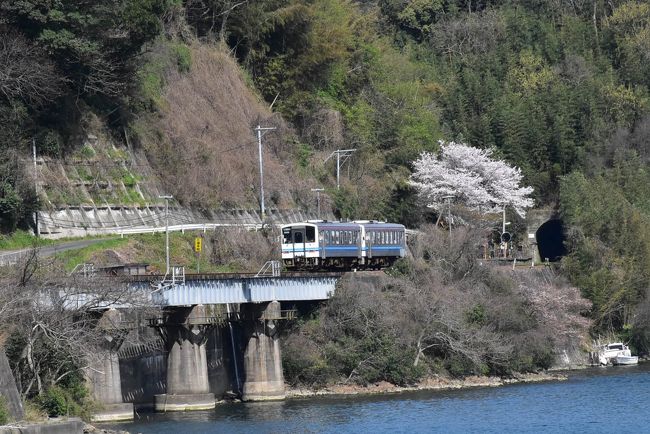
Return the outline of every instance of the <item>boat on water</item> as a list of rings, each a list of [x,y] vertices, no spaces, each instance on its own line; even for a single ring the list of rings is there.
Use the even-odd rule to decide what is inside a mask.
[[[632,356],[628,346],[622,343],[611,343],[600,346],[598,352],[598,360],[601,365],[633,365],[638,364],[638,356]]]

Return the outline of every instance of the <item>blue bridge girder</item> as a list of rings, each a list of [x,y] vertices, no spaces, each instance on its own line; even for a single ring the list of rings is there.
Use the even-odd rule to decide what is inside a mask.
[[[336,282],[344,275],[340,273],[311,273],[306,274],[271,277],[235,276],[206,275],[186,276],[184,282],[171,285],[154,285],[161,280],[151,276],[139,276],[131,281],[130,288],[151,292],[151,305],[166,307],[205,304],[254,303],[277,301],[300,301],[323,300],[329,299],[334,293]]]

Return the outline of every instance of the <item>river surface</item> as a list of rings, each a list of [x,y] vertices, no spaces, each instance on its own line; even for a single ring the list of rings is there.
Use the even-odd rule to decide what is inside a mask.
[[[219,405],[215,410],[195,412],[159,414],[141,413],[139,419],[132,423],[104,425],[100,427],[126,430],[132,433],[172,433],[177,434],[220,433],[396,433],[465,432],[486,433],[519,432],[580,433],[650,432],[650,362],[636,367],[596,368],[568,373],[568,381],[508,385],[503,387],[477,388],[449,391],[423,391],[377,396],[347,396],[300,398],[268,403],[235,403]]]

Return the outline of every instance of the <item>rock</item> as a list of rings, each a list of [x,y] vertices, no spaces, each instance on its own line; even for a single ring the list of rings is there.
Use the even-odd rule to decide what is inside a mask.
[[[102,429],[86,423],[84,426],[83,431],[84,434],[130,434],[128,431],[118,430]]]

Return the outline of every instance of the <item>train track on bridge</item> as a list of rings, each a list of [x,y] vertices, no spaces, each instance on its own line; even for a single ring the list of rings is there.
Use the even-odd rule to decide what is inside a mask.
[[[311,278],[328,277],[341,278],[346,272],[294,272],[284,272],[279,276],[275,276],[259,275],[255,273],[191,273],[185,274],[185,280],[202,281],[200,280],[234,279],[273,278]],[[139,275],[119,276],[130,282],[152,282],[164,280],[167,275],[161,274],[148,274],[144,275]]]

